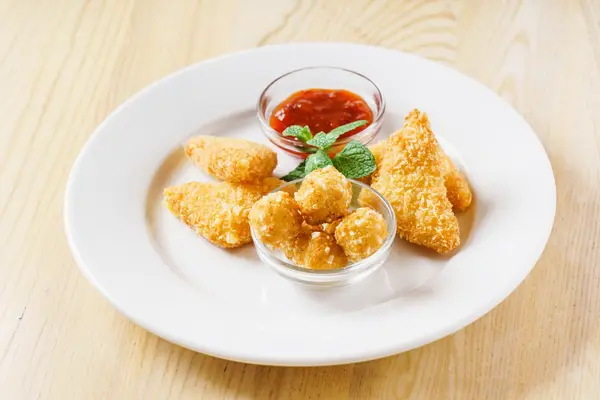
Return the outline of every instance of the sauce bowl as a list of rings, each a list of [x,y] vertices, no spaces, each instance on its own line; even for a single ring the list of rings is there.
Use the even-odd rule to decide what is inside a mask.
[[[315,152],[315,148],[291,137],[285,137],[270,126],[270,119],[274,109],[292,94],[301,90],[312,89],[342,89],[358,94],[367,104],[373,113],[373,122],[365,129],[352,136],[340,138],[330,150],[332,154],[337,153],[351,140],[357,140],[364,144],[368,143],[380,130],[385,110],[385,100],[380,90],[375,83],[365,76],[357,72],[342,68],[329,66],[313,66],[292,71],[278,77],[267,86],[260,95],[257,105],[257,115],[261,128],[268,140],[291,155],[301,158],[306,158],[310,153]]]

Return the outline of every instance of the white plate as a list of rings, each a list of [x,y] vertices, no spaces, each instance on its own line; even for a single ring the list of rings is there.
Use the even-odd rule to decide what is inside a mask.
[[[141,326],[170,341],[206,354],[251,363],[282,365],[327,365],[374,359],[415,348],[450,334],[479,318],[508,296],[528,274],[543,251],[552,227],[555,210],[555,187],[552,169],[543,148],[530,126],[493,92],[450,69],[402,52],[348,44],[298,44],[258,48],[194,65],[153,84],[123,104],[102,123],[82,151],[73,168],[67,187],[65,210],[66,230],[75,259],[86,276],[120,311]],[[363,283],[335,290],[311,290],[288,282],[260,263],[252,245],[232,251],[220,250],[197,236],[160,206],[162,188],[170,184],[209,179],[185,160],[180,145],[194,133],[237,136],[265,143],[253,112],[261,90],[280,73],[311,65],[341,66],[367,75],[381,88],[388,105],[380,139],[401,126],[404,115],[415,106],[429,113],[434,131],[453,158],[466,170],[476,196],[476,204],[460,220],[464,238],[460,251],[449,259],[398,241],[386,265]],[[296,162],[281,153],[278,172],[286,172]]]

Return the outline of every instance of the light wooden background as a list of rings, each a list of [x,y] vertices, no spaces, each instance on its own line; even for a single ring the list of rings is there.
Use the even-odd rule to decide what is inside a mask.
[[[304,399],[597,399],[600,395],[600,243],[600,2],[593,0],[571,1],[438,1],[138,0],[0,0],[0,399]],[[67,175],[76,155],[94,128],[118,105],[142,87],[186,65],[228,52],[271,43],[320,40],[345,41],[374,44],[415,53],[458,69],[504,96],[531,124],[549,152],[558,184],[558,207],[555,227],[546,251],[531,275],[510,298],[482,319],[455,335],[408,353],[373,362],[329,368],[270,368],[232,363],[200,355],[168,343],[140,329],[116,312],[86,281],[73,263],[63,232],[62,205]]]

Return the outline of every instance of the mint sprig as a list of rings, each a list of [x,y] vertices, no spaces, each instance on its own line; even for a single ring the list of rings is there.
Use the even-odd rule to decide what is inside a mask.
[[[336,139],[340,136],[355,129],[368,123],[368,121],[366,120],[358,120],[338,127],[334,129],[328,133],[328,136],[335,137]]]
[[[352,140],[345,146],[343,150],[334,156],[332,161],[335,168],[348,178],[354,179],[363,177],[369,175],[375,171],[376,165],[374,157],[368,148],[358,141],[356,140]]]
[[[312,139],[306,141],[307,144],[312,145],[318,148],[325,150],[332,146],[339,137],[345,133],[349,132],[361,126],[365,125],[369,121],[363,120],[359,120],[354,122],[340,126],[334,129],[328,133],[320,132],[315,135]]]
[[[314,170],[326,167],[332,165],[348,178],[355,179],[370,175],[376,168],[375,160],[369,149],[361,143],[355,140],[350,141],[332,160],[328,155],[327,151],[341,135],[367,123],[365,120],[360,120],[336,128],[327,134],[320,132],[313,136],[308,127],[303,127],[295,125],[289,127],[282,133],[286,136],[293,136],[304,142],[317,148],[316,152],[308,156],[306,160],[301,163],[293,170],[281,179],[288,181],[302,178]]]
[[[328,154],[325,150],[319,149],[316,153],[312,154],[306,159],[305,172],[307,174],[314,170],[326,167],[333,164]]]
[[[312,134],[309,127],[307,126],[292,125],[286,128],[282,133],[285,136],[292,136],[304,142],[307,142],[313,138]]]

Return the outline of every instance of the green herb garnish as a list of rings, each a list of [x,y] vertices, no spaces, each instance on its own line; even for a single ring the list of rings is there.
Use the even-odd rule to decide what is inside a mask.
[[[304,178],[306,175],[305,168],[306,170],[306,160],[302,162],[295,168],[295,169],[291,171],[286,175],[282,177],[283,180],[289,182],[297,179]]]
[[[319,149],[316,153],[312,154],[308,157],[306,161],[305,172],[307,174],[314,170],[326,167],[333,164],[327,152],[323,149]]]
[[[313,137],[311,132],[308,126],[302,127],[298,125],[292,125],[285,129],[282,134],[285,136],[292,136],[304,142],[310,141]]]
[[[332,165],[348,178],[355,179],[370,175],[376,168],[375,160],[372,154],[368,148],[359,142],[355,140],[350,141],[333,159],[330,158],[327,151],[336,141],[341,135],[366,124],[367,120],[359,120],[336,128],[328,133],[320,132],[313,136],[310,130],[307,126],[302,127],[297,125],[290,126],[284,130],[283,135],[296,137],[299,140],[317,148],[316,152],[310,155],[292,171],[281,179],[288,181],[302,178],[314,170],[326,167]]]
[[[358,141],[352,140],[346,145],[342,151],[335,155],[332,161],[334,166],[345,176],[352,179],[360,178],[369,175],[375,171],[376,165],[374,157],[368,148]]]

